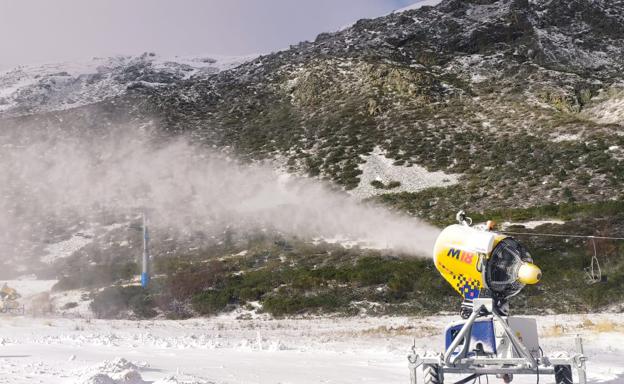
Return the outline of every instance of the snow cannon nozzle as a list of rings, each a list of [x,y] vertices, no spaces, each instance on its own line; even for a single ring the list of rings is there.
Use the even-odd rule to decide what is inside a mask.
[[[528,285],[532,285],[536,284],[540,281],[542,274],[541,269],[532,263],[526,262],[519,267],[517,275],[518,275],[518,281],[524,284]]]
[[[465,300],[471,301],[480,297],[491,297],[502,306],[511,297],[517,294],[527,285],[537,284],[543,276],[540,268],[535,265],[530,254],[524,246],[514,238],[494,231],[495,223],[490,220],[486,225],[472,226],[472,221],[462,209],[456,214],[457,224],[446,227],[437,238],[434,248],[434,258],[435,266],[441,274]]]

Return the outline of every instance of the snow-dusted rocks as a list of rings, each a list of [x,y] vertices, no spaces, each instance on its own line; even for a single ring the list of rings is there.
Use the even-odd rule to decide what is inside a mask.
[[[139,86],[156,87],[168,85],[193,78],[204,79],[221,71],[233,68],[254,57],[209,56],[201,57],[162,57],[150,52],[139,56],[121,56],[106,58],[96,58],[80,63],[71,62],[19,67],[0,72],[0,115],[19,115],[55,111],[73,108],[95,103],[124,93],[130,88]]]

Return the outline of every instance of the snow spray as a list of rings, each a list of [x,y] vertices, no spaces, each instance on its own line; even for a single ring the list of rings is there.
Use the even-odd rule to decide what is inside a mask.
[[[343,192],[333,190],[325,183],[276,171],[274,166],[263,164],[245,164],[192,143],[184,138],[156,140],[153,134],[135,129],[107,128],[107,135],[83,138],[74,133],[63,139],[55,135],[21,138],[19,145],[7,136],[0,136],[0,210],[0,246],[20,240],[26,241],[61,228],[69,222],[89,223],[104,215],[113,216],[140,212],[141,207],[149,207],[151,228],[169,231],[194,232],[222,230],[232,227],[247,229],[273,230],[283,234],[308,238],[339,238],[364,241],[374,247],[393,249],[407,254],[429,256],[439,230],[415,218],[394,213],[383,207],[360,202]]]

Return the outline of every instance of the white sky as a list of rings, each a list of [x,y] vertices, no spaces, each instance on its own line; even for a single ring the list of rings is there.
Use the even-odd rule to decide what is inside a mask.
[[[419,0],[0,0],[0,69],[25,64],[88,59],[95,56],[108,56],[118,54],[138,54],[150,50],[165,55],[183,55],[204,54],[237,55],[276,51],[303,40],[311,40],[320,32],[334,30],[359,18],[379,16]]]

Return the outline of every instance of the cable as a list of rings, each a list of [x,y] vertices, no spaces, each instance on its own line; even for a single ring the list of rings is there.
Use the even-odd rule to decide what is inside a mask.
[[[505,231],[501,231],[500,233],[512,235],[518,235],[537,236],[550,237],[573,238],[583,238],[613,240],[620,240],[624,241],[624,237],[606,236],[583,235],[573,234],[564,234],[542,233],[521,232]]]
[[[539,374],[539,365],[537,365],[536,368],[536,375],[537,379],[536,380],[536,384],[539,384],[540,379]]]
[[[539,363],[536,367],[536,373],[537,378],[536,380],[536,384],[539,384],[540,380],[539,373]],[[541,346],[538,346],[540,353],[540,361],[544,356],[544,352]]]
[[[614,240],[624,240],[624,237],[606,236],[585,235],[569,234],[538,233],[505,231],[500,232],[502,233],[512,235],[521,235],[543,237],[573,238],[591,239],[594,255],[592,256],[590,266],[584,269],[586,276],[586,283],[590,285],[598,283],[602,281],[602,273],[600,263],[598,259],[597,254],[595,239]]]
[[[477,380],[477,379],[480,375],[481,374],[474,373],[454,383],[455,384],[465,384],[472,380],[472,383],[469,384],[475,384]]]

